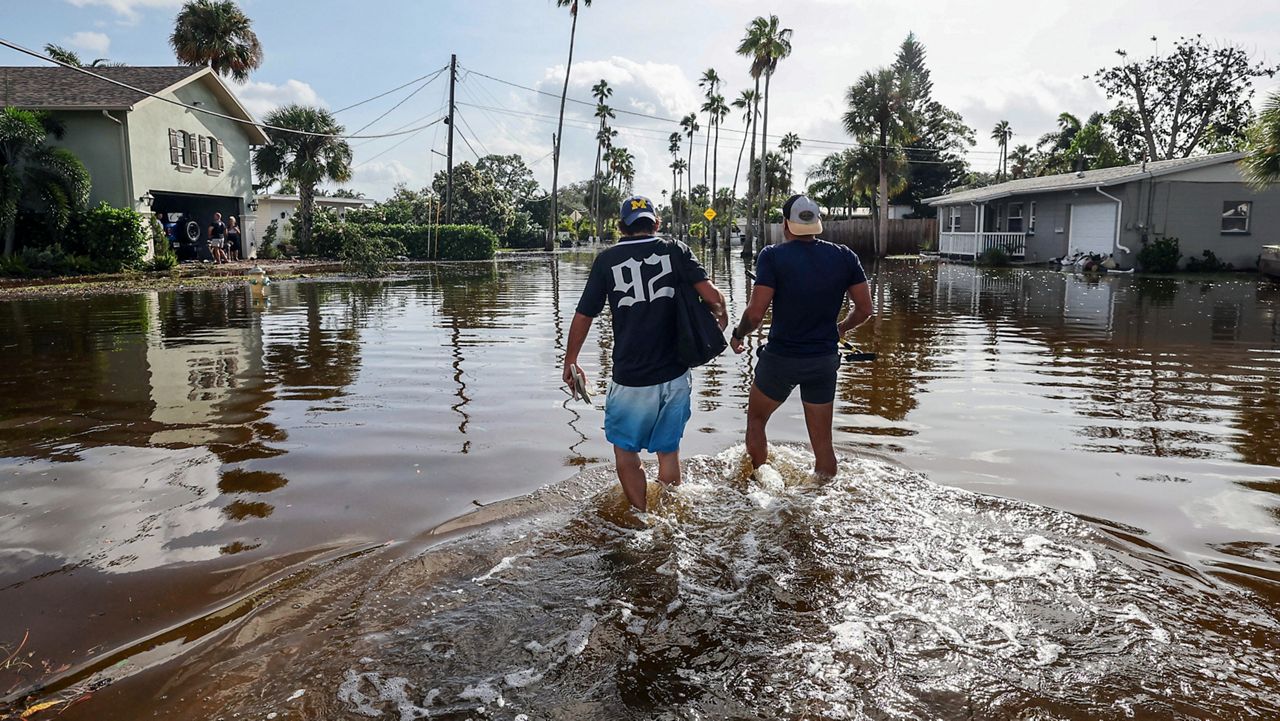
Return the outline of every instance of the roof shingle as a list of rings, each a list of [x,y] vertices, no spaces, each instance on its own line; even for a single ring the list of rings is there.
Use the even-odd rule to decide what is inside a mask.
[[[29,109],[123,109],[130,108],[147,96],[79,72],[63,67],[0,67],[0,106],[14,106]],[[129,67],[94,67],[92,72],[151,93],[157,93],[205,69],[201,67],[183,66]]]

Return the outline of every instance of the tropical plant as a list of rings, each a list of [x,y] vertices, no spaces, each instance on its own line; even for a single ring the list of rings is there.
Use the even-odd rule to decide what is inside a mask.
[[[312,229],[315,213],[316,187],[323,182],[348,182],[351,178],[352,149],[341,137],[344,131],[328,110],[291,103],[266,115],[264,129],[271,142],[254,150],[253,167],[260,182],[270,183],[288,179],[297,185],[300,200],[299,211],[300,232],[295,240],[303,253],[311,253]]]
[[[693,172],[693,162],[692,158],[694,143],[694,138],[700,127],[697,121],[697,117],[696,113],[690,113],[682,118],[680,122],[680,126],[688,139],[688,159],[686,167],[689,174],[689,185],[692,186]],[[690,218],[685,218],[686,225],[690,222]]]
[[[1280,90],[1271,93],[1248,132],[1248,139],[1246,147],[1246,157],[1242,159],[1241,164],[1247,181],[1256,188],[1263,189],[1280,181]]]
[[[758,15],[748,26],[746,33],[737,50],[739,55],[751,58],[751,74],[756,80],[756,91],[759,92],[759,78],[762,74],[765,79],[761,133],[761,156],[768,154],[768,112],[771,78],[780,60],[789,56],[792,50],[791,39],[793,30],[781,27],[777,15],[771,15],[767,18]],[[767,186],[765,170],[768,163],[760,163],[759,203],[757,210],[763,228]],[[744,241],[742,253],[745,258],[754,254],[749,234]]]
[[[684,176],[689,167],[687,162],[682,158],[678,158],[672,164],[673,174],[677,175],[677,187],[681,186],[683,182]],[[687,201],[681,206],[673,199],[673,210],[679,206],[681,212],[675,215],[678,227],[681,222],[687,223],[688,207]],[[678,190],[672,197],[678,199],[686,199],[687,195]],[[673,234],[678,231],[673,230]]]
[[[699,87],[703,88],[705,101],[701,108],[702,112],[707,113],[707,130],[709,140],[712,131],[715,127],[716,120],[712,108],[712,98],[716,96],[716,91],[722,80],[714,68],[708,68],[703,73],[698,83]],[[709,142],[704,148],[704,168],[703,185],[708,183],[708,163],[711,147]],[[720,103],[723,104],[723,98]]]
[[[801,146],[801,141],[798,135],[794,133],[788,133],[783,136],[779,143],[779,150],[788,156],[787,165],[787,173],[789,177],[793,177],[794,161],[794,154]]]
[[[733,186],[729,208],[732,209],[736,201],[736,193],[742,162],[743,154],[745,150],[748,136],[751,136],[754,142],[753,119],[756,115],[757,95],[755,91],[748,89],[740,92],[739,97],[730,104],[743,112],[746,128],[736,165]],[[754,167],[754,144],[753,142],[752,155],[749,161],[749,167]],[[748,230],[751,222],[748,222]]]
[[[592,87],[592,94],[597,103],[595,115],[600,121],[599,129],[597,133],[597,152],[593,177],[598,177],[600,173],[600,163],[605,149],[611,146],[616,133],[608,125],[608,120],[615,117],[613,110],[606,102],[613,92],[605,79],[601,79],[597,84]],[[592,206],[596,227],[596,237],[600,237],[603,233],[603,219],[600,212],[599,184],[596,184],[597,191],[594,196]]]
[[[669,137],[669,151],[672,157],[672,162],[670,167],[672,171],[673,183],[671,195],[672,201],[672,220],[669,233],[678,234],[679,217],[675,212],[675,199],[680,189],[678,182],[678,167],[680,148],[681,136],[679,132],[672,132]]]
[[[828,155],[809,174],[808,192],[815,201],[828,208],[843,207],[848,215],[862,202],[873,200],[879,176],[880,159],[876,149],[865,145]],[[906,158],[901,152],[892,156],[889,168],[891,193],[899,191],[906,183]]]
[[[992,130],[991,138],[998,143],[1000,150],[1000,154],[998,178],[1002,180],[1007,173],[1008,157],[1008,143],[1012,136],[1012,130],[1008,120],[1000,120]]]
[[[45,55],[61,63],[78,67],[90,67],[88,68],[122,66],[123,63],[111,61],[105,58],[97,58],[85,64],[77,53],[59,45],[50,43],[44,46]]]
[[[260,67],[263,61],[263,50],[258,38],[252,29],[252,22],[232,0],[188,0],[177,15],[174,30],[170,38],[170,44],[180,62],[194,66],[207,66],[219,74],[240,81],[247,80],[251,71]]]
[[[1040,171],[1047,173],[1065,172],[1065,156],[1083,125],[1078,117],[1068,112],[1061,112],[1057,119],[1058,129],[1045,134],[1037,141],[1037,149],[1043,153],[1043,160]]]
[[[15,224],[19,207],[27,206],[42,213],[55,239],[65,228],[73,213],[87,204],[92,179],[81,161],[69,150],[46,145],[49,137],[62,138],[63,126],[46,113],[7,107],[0,111],[0,232],[3,236],[3,256],[11,257],[15,249]]]
[[[910,113],[910,104],[913,97],[910,84],[911,75],[904,75],[890,68],[866,72],[854,86],[850,87],[846,95],[848,109],[843,118],[844,129],[856,138],[863,138],[863,144],[872,144],[878,152],[880,169],[877,197],[879,210],[877,239],[879,253],[882,257],[887,254],[889,186],[889,167],[893,153],[912,138],[912,117]]]
[[[702,108],[708,112],[714,132],[714,138],[712,142],[711,185],[712,198],[718,198],[718,142],[720,125],[729,112],[729,108],[725,103],[724,96],[715,93]],[[717,213],[724,213],[724,208],[718,207],[714,201],[711,206],[717,208]],[[726,234],[726,245],[729,239]],[[714,233],[711,238],[714,240]]]
[[[579,6],[580,2],[584,7],[590,7],[592,0],[555,0],[557,8],[568,8],[571,16],[571,30],[565,76],[560,101],[557,131],[552,153],[553,161],[553,179],[551,193],[550,216],[547,226],[548,231],[544,246],[545,250],[550,251],[554,249],[554,237],[558,214],[558,176],[565,107],[572,66]]]
[[[1179,239],[1175,237],[1161,236],[1151,240],[1143,239],[1142,246],[1137,255],[1138,264],[1143,272],[1170,273],[1177,271],[1181,256]]]
[[[1033,150],[1029,145],[1023,144],[1018,144],[1008,156],[1008,160],[1012,161],[1011,174],[1014,179],[1018,179],[1028,177],[1032,174],[1033,164],[1035,160],[1035,155]]]

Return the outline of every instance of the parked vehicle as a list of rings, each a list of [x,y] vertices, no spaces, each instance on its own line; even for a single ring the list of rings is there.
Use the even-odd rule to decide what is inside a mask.
[[[1272,245],[1268,246],[1263,246],[1259,262],[1259,269],[1263,274],[1276,279],[1280,279],[1280,245]]]
[[[161,221],[171,247],[180,260],[195,260],[209,257],[208,248],[200,222],[193,217],[185,213],[167,213],[165,218]]]

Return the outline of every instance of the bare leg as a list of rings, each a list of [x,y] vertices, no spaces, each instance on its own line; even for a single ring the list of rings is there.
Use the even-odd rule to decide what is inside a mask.
[[[679,450],[665,454],[661,452],[657,453],[659,464],[658,481],[669,486],[675,486],[681,484],[681,471],[679,457]]]
[[[644,473],[638,453],[623,450],[615,445],[615,456],[617,473],[625,495],[631,504],[637,509],[642,512],[647,510],[647,485]]]
[[[837,464],[832,441],[833,403],[819,404],[802,403],[810,442],[815,458],[815,473],[821,477],[830,478],[836,476]]]
[[[758,467],[766,463],[768,453],[766,427],[768,420],[781,404],[767,396],[753,384],[749,398],[746,440],[747,452],[754,466]]]

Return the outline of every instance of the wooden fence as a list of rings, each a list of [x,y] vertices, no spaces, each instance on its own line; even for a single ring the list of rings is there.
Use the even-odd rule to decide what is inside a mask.
[[[937,219],[888,220],[888,255],[906,255],[917,254],[924,248],[936,248],[938,236]],[[824,221],[823,239],[848,246],[862,257],[875,257],[875,221],[868,219],[854,219],[850,220]],[[781,224],[769,224],[768,235],[770,243],[778,243],[783,240]]]

